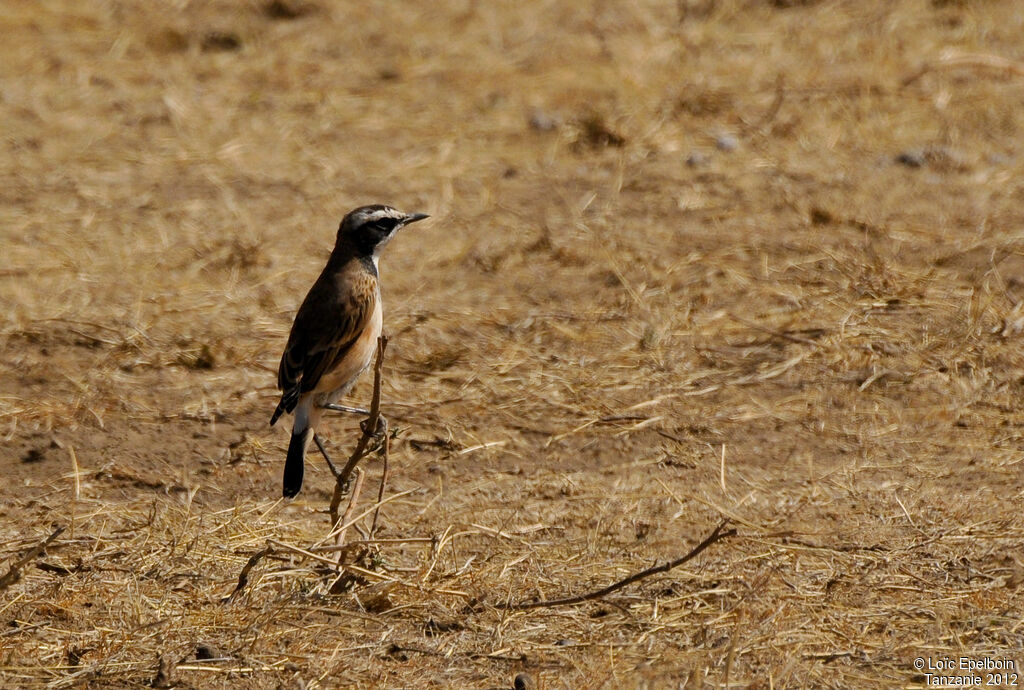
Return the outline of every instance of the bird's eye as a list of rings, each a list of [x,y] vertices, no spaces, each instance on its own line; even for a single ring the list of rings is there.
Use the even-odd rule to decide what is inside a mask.
[[[397,224],[397,220],[390,218],[383,218],[373,223],[373,228],[378,231],[385,234],[392,232]]]

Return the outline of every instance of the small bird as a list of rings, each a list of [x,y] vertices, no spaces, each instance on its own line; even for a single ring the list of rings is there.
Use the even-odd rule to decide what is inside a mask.
[[[303,482],[305,452],[311,438],[323,449],[315,434],[324,409],[359,410],[335,405],[336,401],[348,392],[372,360],[382,328],[382,309],[378,270],[380,252],[402,227],[429,217],[421,213],[407,214],[385,205],[370,205],[354,209],[343,218],[338,230],[335,246],[325,267],[300,306],[279,366],[277,386],[283,394],[270,420],[272,427],[284,412],[296,413],[283,475],[283,496],[290,498],[298,494]]]

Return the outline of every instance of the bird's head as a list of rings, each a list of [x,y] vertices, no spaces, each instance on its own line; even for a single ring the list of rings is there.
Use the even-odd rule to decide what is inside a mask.
[[[418,213],[407,214],[385,205],[371,205],[359,207],[351,211],[343,218],[338,231],[337,241],[339,245],[346,244],[354,247],[359,254],[376,258],[381,250],[397,232],[400,228],[428,217],[426,214]]]

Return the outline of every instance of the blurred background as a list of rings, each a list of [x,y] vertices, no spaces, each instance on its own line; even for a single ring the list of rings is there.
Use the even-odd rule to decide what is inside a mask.
[[[239,665],[260,666],[253,687],[328,674],[339,683],[428,681],[504,688],[524,668],[545,687],[738,683],[742,687],[879,686],[908,681],[913,656],[957,643],[970,653],[1019,654],[1022,572],[1021,471],[1022,128],[1024,124],[1024,12],[1012,0],[742,0],[357,3],[299,0],[146,2],[0,2],[0,233],[4,260],[0,268],[0,464],[9,486],[0,489],[0,557],[9,557],[54,524],[80,525],[52,563],[89,563],[121,533],[125,573],[151,572],[148,584],[126,590],[122,576],[56,575],[33,571],[6,617],[40,632],[14,634],[4,670],[14,682],[75,682],[100,668],[127,683],[151,678],[159,653],[194,654],[196,636],[214,640]],[[254,612],[213,613],[244,562],[269,537],[305,542],[320,537],[331,478],[319,462],[298,502],[275,505],[287,433],[266,426],[276,401],[275,371],[295,310],[327,258],[343,213],[372,202],[432,215],[391,244],[381,266],[389,349],[383,408],[401,430],[393,450],[395,500],[384,535],[397,538],[468,530],[458,553],[423,561],[422,548],[394,547],[385,558],[426,589],[397,592],[360,630],[289,607],[321,593],[315,572],[270,578],[253,588],[253,608],[269,607],[266,638],[248,640]],[[746,539],[610,608],[464,620],[461,599],[429,590],[439,582],[475,597],[540,598],[604,583],[681,551],[726,516],[741,526]],[[97,626],[123,630],[126,610],[133,626],[179,615],[193,631],[97,642]],[[339,419],[325,437],[343,455],[357,434],[354,420]],[[386,648],[398,637],[419,649],[399,664]],[[195,547],[171,565],[165,544],[191,540]],[[222,676],[183,671],[188,683],[226,682]],[[425,620],[460,623],[426,636]],[[348,597],[329,606],[366,613]],[[208,574],[181,584],[181,571]],[[352,401],[370,398],[364,381]]]

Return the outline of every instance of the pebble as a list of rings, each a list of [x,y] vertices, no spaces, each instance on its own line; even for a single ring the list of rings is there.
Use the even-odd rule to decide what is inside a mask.
[[[721,134],[716,139],[715,144],[718,149],[725,152],[730,152],[736,150],[739,146],[739,142],[737,138],[728,134]]]
[[[536,687],[530,675],[525,673],[521,673],[516,675],[513,682],[513,690],[532,690]]]
[[[687,157],[685,161],[686,167],[695,168],[707,164],[708,158],[704,153],[697,151],[692,151]]]
[[[535,109],[532,113],[529,119],[529,126],[533,129],[539,131],[552,131],[556,129],[558,125],[558,121],[556,119],[540,109]]]

